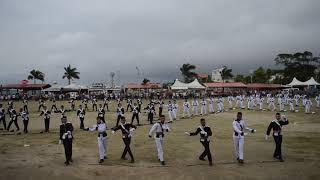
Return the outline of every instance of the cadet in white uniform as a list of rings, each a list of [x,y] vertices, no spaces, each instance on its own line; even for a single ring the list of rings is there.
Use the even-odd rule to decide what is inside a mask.
[[[270,111],[274,111],[275,110],[275,106],[274,102],[275,100],[273,96],[271,96],[269,102],[268,108]]]
[[[310,114],[308,113],[312,113],[310,112],[311,110],[312,102],[311,101],[308,96],[307,98],[306,96],[305,100],[305,104],[304,102],[305,106],[305,113]]]
[[[221,97],[223,96],[219,96],[218,101],[217,99],[218,110],[219,114],[221,112],[223,112],[224,108],[223,101],[225,100]]]
[[[234,145],[235,155],[239,163],[243,163],[244,157],[244,151],[243,153],[244,145],[244,134],[245,136],[244,130],[247,130],[254,134],[255,130],[250,128],[246,126],[245,122],[242,118],[242,113],[240,112],[238,112],[237,117],[237,119],[233,121],[233,124],[232,124],[234,132],[233,131],[233,135]]]
[[[291,113],[292,112],[294,112],[295,111],[293,102],[293,98],[290,96],[289,95],[288,100]]]
[[[154,133],[154,136],[157,148],[158,156],[158,158],[162,165],[165,165],[164,156],[163,148],[163,144],[165,133],[165,132],[169,132],[170,130],[168,125],[165,121],[165,116],[163,115],[161,116],[160,117],[160,122],[154,124],[150,130],[149,133],[149,138],[151,138]]]
[[[320,94],[317,96],[316,96],[315,100],[317,104],[317,108],[320,108]]]
[[[215,112],[214,107],[214,97],[211,96],[209,99],[209,113],[214,113]]]
[[[177,100],[174,100],[173,105],[173,119],[176,120],[177,118],[178,109],[178,105],[176,101]]]
[[[90,131],[98,131],[98,135],[97,139],[99,152],[99,163],[103,163],[106,158],[107,150],[107,141],[106,124],[102,121],[102,117],[97,116],[97,123],[96,127],[90,129]]]
[[[185,101],[183,105],[184,110],[183,111],[183,118],[185,118],[186,113],[188,118],[189,116],[190,118],[190,102],[189,104],[188,99],[185,99]]]
[[[229,110],[232,110],[233,108],[233,104],[234,98],[232,95],[228,96],[227,100],[228,99],[229,106]]]
[[[194,98],[192,102],[192,117],[194,115],[198,115],[198,106],[199,104],[196,98]]]
[[[167,106],[168,110],[169,122],[173,122],[174,118],[173,105],[170,100]]]
[[[202,98],[201,105],[201,115],[206,115],[206,102],[205,98]]]

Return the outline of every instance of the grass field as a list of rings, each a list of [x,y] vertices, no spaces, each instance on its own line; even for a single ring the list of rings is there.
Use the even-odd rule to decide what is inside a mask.
[[[318,179],[320,175],[320,109],[312,108],[317,113],[305,115],[301,108],[299,113],[285,113],[291,123],[283,129],[284,134],[283,151],[285,162],[281,163],[273,160],[272,156],[274,148],[274,143],[272,138],[268,141],[264,140],[266,128],[274,116],[275,112],[242,111],[249,127],[256,129],[257,133],[246,136],[245,145],[245,164],[241,165],[237,164],[233,155],[232,129],[231,124],[238,110],[204,116],[207,120],[208,125],[213,129],[211,148],[214,158],[214,167],[209,167],[207,162],[201,162],[197,159],[203,149],[199,142],[199,137],[189,137],[184,135],[184,131],[194,131],[199,124],[200,115],[187,120],[180,118],[169,127],[173,130],[165,138],[165,159],[168,166],[162,167],[157,160],[154,140],[148,138],[149,124],[137,128],[131,146],[137,163],[131,164],[127,161],[120,161],[123,145],[120,133],[112,135],[108,129],[107,159],[104,164],[98,165],[98,153],[96,132],[79,131],[79,121],[75,112],[67,112],[68,119],[75,126],[73,150],[73,165],[66,167],[64,163],[63,145],[58,145],[58,129],[60,122],[60,114],[55,114],[51,116],[50,134],[39,134],[45,124],[37,111],[37,102],[29,102],[30,113],[29,134],[16,135],[0,131],[0,179],[25,179],[44,179],[48,180],[65,178],[69,180],[78,179],[164,179],[186,180],[197,179],[307,179]],[[106,115],[107,124],[109,128],[116,124],[115,102],[112,101],[110,111]],[[85,125],[91,127],[95,122],[96,112],[88,111],[86,116]],[[147,115],[143,113],[140,117],[142,124],[147,124]],[[179,101],[179,117],[182,113],[182,101]],[[66,102],[57,102],[58,105],[64,104],[68,109],[70,105]],[[131,120],[131,113],[126,113],[127,120]],[[17,102],[13,103],[16,108],[22,106]],[[47,102],[47,107],[51,108],[51,102]],[[21,130],[23,126],[19,119],[19,123]]]

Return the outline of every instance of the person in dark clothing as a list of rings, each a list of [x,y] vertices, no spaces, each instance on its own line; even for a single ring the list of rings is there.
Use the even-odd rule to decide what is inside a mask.
[[[67,118],[66,116],[62,116],[61,120],[62,124],[60,126],[60,133],[59,144],[63,143],[65,151],[65,159],[66,157],[65,165],[67,166],[71,163],[73,162],[72,157],[72,146],[73,136],[72,131],[73,133],[73,127],[71,123],[69,122],[67,122]]]
[[[2,104],[0,104],[0,123],[2,121],[4,128],[5,131],[6,129],[6,124],[5,113],[5,109],[4,109]]]
[[[12,108],[9,113],[10,113],[10,121],[7,128],[7,131],[9,131],[12,124],[13,122],[16,127],[17,131],[21,130],[20,129],[17,121],[18,115],[15,109]]]
[[[132,116],[131,123],[132,125],[135,118],[136,119],[138,124],[138,126],[140,126],[139,117],[140,110],[136,103],[134,103],[134,105],[132,109],[132,114],[133,112]]]
[[[47,108],[48,107],[44,106],[42,111],[40,115],[41,116],[43,116],[45,125],[45,132],[49,132],[50,122],[50,118],[51,112],[47,110]]]
[[[121,104],[122,103],[119,103],[117,109],[117,119],[116,126],[120,125],[119,124],[119,120],[120,122],[121,117],[124,117],[124,109]]]
[[[23,122],[24,128],[24,133],[28,133],[29,116],[29,115],[28,111],[25,111],[24,108],[20,108],[20,112],[19,116],[21,116]]]
[[[80,129],[84,129],[84,120],[86,112],[85,111],[82,106],[83,105],[79,105],[79,109],[77,111],[77,116],[79,117],[80,123]]]
[[[186,132],[184,133],[190,136],[194,136],[199,134],[200,132],[200,141],[204,148],[204,149],[203,153],[199,156],[199,160],[205,161],[204,157],[205,158],[207,156],[209,161],[209,165],[211,166],[213,165],[212,160],[212,156],[210,150],[209,143],[210,145],[210,136],[212,136],[212,132],[210,127],[206,125],[205,119],[202,118],[200,121],[201,125],[197,128],[196,132],[190,132],[192,133]]]
[[[281,162],[285,161],[283,160],[281,148],[282,144],[282,136],[281,129],[282,131],[282,126],[290,124],[287,118],[283,115],[282,117],[280,114],[281,113],[276,113],[276,119],[272,121],[271,122],[268,127],[266,134],[266,139],[267,141],[270,135],[271,130],[273,130],[273,136],[275,143],[276,146],[275,149],[273,156],[274,158],[279,160]]]
[[[125,147],[121,157],[121,159],[126,160],[126,155],[128,152],[131,158],[131,163],[134,163],[134,159],[130,146],[132,134],[131,134],[136,128],[137,127],[131,124],[127,123],[125,117],[121,117],[121,121],[120,125],[116,126],[117,127],[112,128],[112,133],[114,134],[116,131],[121,130],[122,134],[122,138],[125,145]]]

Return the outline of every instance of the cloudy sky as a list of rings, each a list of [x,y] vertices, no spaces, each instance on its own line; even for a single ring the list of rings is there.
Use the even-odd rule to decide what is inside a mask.
[[[85,0],[0,0],[0,83],[13,83],[26,78],[29,71],[35,68],[43,71],[46,75],[46,81],[50,83],[56,81],[63,83],[68,82],[61,78],[63,74],[63,67],[69,64],[78,68],[81,73],[80,83],[88,84],[95,81],[108,82],[110,72],[116,72],[116,80],[121,83],[138,81],[136,66],[140,69],[141,75],[154,81],[163,82],[179,77],[179,67],[184,63],[189,62],[196,65],[198,72],[208,73],[212,69],[226,65],[230,67],[237,73],[246,73],[257,66],[274,67],[273,58],[279,53],[291,53],[297,51],[309,50],[317,55],[320,53],[320,0],[185,0]]]

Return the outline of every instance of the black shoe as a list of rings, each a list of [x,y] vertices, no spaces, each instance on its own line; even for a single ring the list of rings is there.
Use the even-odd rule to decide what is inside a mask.
[[[162,161],[161,163],[164,167],[165,164],[166,166],[165,161]]]
[[[241,164],[245,163],[244,162],[244,160],[240,159],[237,161]]]
[[[283,162],[285,161],[281,158],[280,157],[279,162]]]
[[[121,157],[122,160],[127,160],[127,158],[125,157]]]
[[[199,157],[199,160],[203,161],[207,161],[203,158]]]
[[[134,163],[135,161],[133,158],[130,162],[130,163]]]
[[[99,164],[103,163],[104,161],[105,160],[101,159],[99,160]]]
[[[211,160],[209,163],[209,166],[213,166],[213,162]]]
[[[64,164],[67,166],[71,164],[70,163],[66,161]]]
[[[105,157],[104,155],[104,159],[107,159],[106,155]]]
[[[74,160],[70,159],[69,162],[73,163],[73,161]]]

